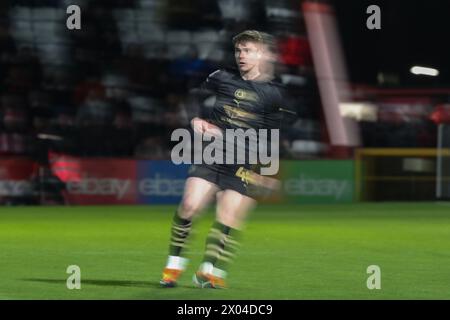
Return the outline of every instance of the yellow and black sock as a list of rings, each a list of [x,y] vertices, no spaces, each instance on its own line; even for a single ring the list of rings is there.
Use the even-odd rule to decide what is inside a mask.
[[[234,260],[239,244],[238,240],[240,233],[239,231],[216,221],[213,225],[207,238],[206,243],[206,248],[203,263],[211,263],[214,267],[224,271],[228,269],[230,263]]]
[[[186,246],[187,239],[190,233],[192,225],[192,221],[180,218],[177,212],[176,212],[173,219],[172,223],[171,232],[171,237],[169,249],[169,254],[172,256],[180,256],[182,251]]]

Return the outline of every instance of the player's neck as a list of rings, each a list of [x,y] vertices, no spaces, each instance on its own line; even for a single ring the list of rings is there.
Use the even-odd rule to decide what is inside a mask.
[[[261,75],[258,69],[254,68],[256,69],[252,69],[246,72],[241,72],[241,77],[245,80],[253,80],[257,79]]]
[[[261,72],[257,69],[253,69],[246,72],[241,72],[241,76],[244,80],[249,81],[269,81],[273,79],[274,77],[271,75],[267,73],[259,73]]]

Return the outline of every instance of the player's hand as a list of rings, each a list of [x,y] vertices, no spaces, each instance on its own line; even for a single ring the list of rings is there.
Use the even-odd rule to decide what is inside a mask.
[[[281,182],[277,179],[276,178],[264,177],[264,183],[265,187],[273,191],[279,191],[281,188]]]
[[[218,127],[200,118],[196,117],[191,120],[191,126],[193,129],[195,133],[200,134],[209,135],[217,137],[221,137],[222,135],[222,130]]]
[[[259,186],[263,186],[263,187],[272,191],[277,191],[281,189],[281,183],[278,179],[266,176],[258,175],[259,177],[258,182]]]
[[[197,117],[196,117],[191,120],[191,126],[194,131],[194,133],[201,134],[203,134],[203,120]]]

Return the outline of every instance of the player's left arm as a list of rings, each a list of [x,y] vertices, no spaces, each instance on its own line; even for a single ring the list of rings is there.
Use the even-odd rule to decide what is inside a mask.
[[[272,92],[270,102],[270,113],[266,120],[268,128],[279,129],[281,134],[284,130],[292,125],[297,120],[299,116],[298,110],[298,104],[284,87],[276,86]]]
[[[297,102],[287,89],[283,88],[278,90],[278,99],[276,107],[276,111],[280,113],[280,130],[284,128],[293,124],[297,120],[299,116],[298,111],[298,106]]]
[[[294,123],[299,119],[300,114],[299,110],[300,104],[283,86],[277,90],[273,96],[272,107],[271,123],[270,127],[279,130],[279,156],[285,156],[290,154],[290,137]]]

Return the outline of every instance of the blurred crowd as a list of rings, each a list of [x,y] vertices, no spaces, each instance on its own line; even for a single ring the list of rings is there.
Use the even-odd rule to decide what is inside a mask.
[[[271,32],[279,39],[280,62],[280,78],[292,91],[300,116],[283,136],[284,156],[295,156],[296,141],[311,141],[310,153],[318,153],[321,138],[319,101],[304,24],[299,11],[299,1],[173,0],[81,0],[77,1],[51,0],[15,0],[1,2],[0,7],[0,155],[28,155],[45,158],[48,149],[80,156],[104,156],[167,159],[170,155],[170,135],[173,129],[188,126],[189,103],[208,104],[208,100],[191,99],[190,92],[203,81],[208,74],[220,67],[233,66],[234,60],[231,37],[244,29],[253,28]],[[67,30],[66,25],[66,7],[71,4],[78,4],[81,9],[81,30]]]

